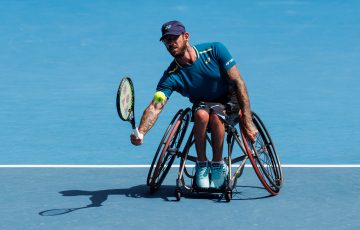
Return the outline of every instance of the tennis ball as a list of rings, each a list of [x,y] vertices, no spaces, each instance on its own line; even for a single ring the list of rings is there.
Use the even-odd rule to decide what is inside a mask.
[[[154,95],[154,100],[158,103],[163,103],[166,99],[166,97],[164,93],[160,91],[157,91]]]

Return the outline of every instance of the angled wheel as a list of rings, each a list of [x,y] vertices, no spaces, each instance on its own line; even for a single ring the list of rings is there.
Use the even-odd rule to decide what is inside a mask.
[[[154,192],[160,187],[171,167],[178,153],[189,123],[190,121],[190,108],[185,110],[179,110],[173,118],[168,127],[158,147],[154,157],[148,174],[147,181],[147,185],[150,186],[150,191]]]
[[[247,153],[248,153],[249,159],[259,179],[268,192],[272,195],[277,195],[279,192],[283,182],[283,175],[281,165],[275,149],[274,144],[265,126],[257,114],[253,112],[252,116],[254,124],[259,131],[256,137],[256,142],[252,143],[246,139],[242,132],[242,135]]]

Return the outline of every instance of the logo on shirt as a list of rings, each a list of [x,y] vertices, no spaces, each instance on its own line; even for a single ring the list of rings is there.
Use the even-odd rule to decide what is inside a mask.
[[[225,65],[227,66],[234,61],[234,59],[230,59],[228,62],[227,61]]]
[[[211,62],[211,61],[210,57],[206,59],[205,64],[207,64]]]

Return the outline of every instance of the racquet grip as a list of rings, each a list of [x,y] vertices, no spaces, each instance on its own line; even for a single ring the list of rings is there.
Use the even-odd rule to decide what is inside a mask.
[[[139,137],[139,132],[137,127],[136,126],[133,130],[134,135],[137,137]]]

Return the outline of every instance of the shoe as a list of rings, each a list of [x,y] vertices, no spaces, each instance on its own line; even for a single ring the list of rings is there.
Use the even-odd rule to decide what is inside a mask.
[[[197,162],[196,165],[195,180],[197,187],[206,189],[209,188],[210,184],[209,178],[209,174],[210,168],[209,170],[208,162]]]
[[[218,189],[224,186],[227,178],[228,172],[228,167],[225,163],[221,162],[215,162],[211,163],[211,173],[210,188],[213,188]]]

